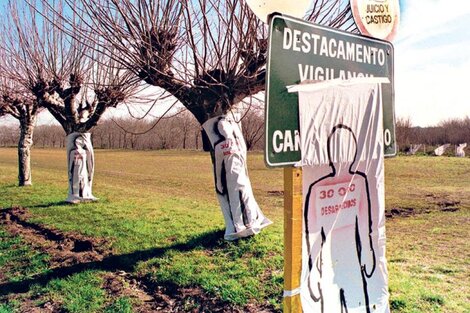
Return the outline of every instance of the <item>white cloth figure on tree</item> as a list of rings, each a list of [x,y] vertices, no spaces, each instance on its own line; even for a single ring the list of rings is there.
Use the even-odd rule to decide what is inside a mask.
[[[450,146],[450,144],[445,144],[440,146],[434,150],[434,154],[437,156],[442,156]]]
[[[224,237],[227,240],[232,240],[257,234],[265,227],[273,223],[264,216],[254,197],[250,181],[248,176],[247,163],[247,151],[240,126],[231,115],[224,115],[210,119],[202,125],[211,143],[211,152],[214,169],[215,187],[224,218],[226,229]]]
[[[456,146],[455,156],[456,155],[458,157],[465,157],[465,148],[467,147],[467,143],[463,143]]]
[[[415,155],[418,151],[421,148],[422,144],[412,144],[409,148],[408,152],[407,150],[407,155]]]
[[[94,201],[98,200],[92,193],[92,187],[94,171],[94,156],[93,147],[91,141],[91,137],[90,133],[82,133],[74,132],[67,136],[67,156],[68,168],[69,188],[68,197],[66,202],[73,203],[78,203],[84,201]]]
[[[385,254],[384,159],[383,122],[382,117],[381,87],[378,83],[384,79],[377,79],[367,83],[326,82],[305,86],[299,85],[299,115],[303,173],[304,221],[302,282],[300,290],[303,312],[340,313],[389,313],[386,259]]]

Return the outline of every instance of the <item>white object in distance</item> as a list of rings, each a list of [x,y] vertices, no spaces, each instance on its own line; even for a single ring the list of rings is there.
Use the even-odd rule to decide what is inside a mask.
[[[246,0],[246,2],[251,9],[257,17],[265,23],[267,23],[267,19],[270,14],[276,12],[298,18],[303,18],[311,4],[313,0],[299,0],[295,1],[277,0]]]

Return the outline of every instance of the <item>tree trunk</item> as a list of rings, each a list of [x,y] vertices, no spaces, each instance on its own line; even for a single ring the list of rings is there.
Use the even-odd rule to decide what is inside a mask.
[[[94,153],[90,133],[83,133],[73,132],[67,136],[67,161],[68,167],[69,189],[68,197],[65,202],[76,203],[99,200],[92,195],[92,189],[94,170]]]
[[[210,119],[202,125],[209,138],[211,145],[211,154],[214,167],[215,187],[224,218],[226,229],[224,237],[227,240],[236,240],[240,238],[250,236],[259,233],[261,229],[273,223],[264,216],[254,197],[248,174],[247,163],[247,152],[245,142],[239,125],[233,118],[233,114],[229,114],[216,117]]]
[[[183,132],[183,147],[182,147],[184,151],[186,148],[186,140],[187,132],[185,132],[187,131]]]
[[[28,186],[32,185],[31,162],[31,148],[33,144],[33,137],[34,127],[36,116],[34,116],[29,119],[24,119],[20,121],[20,137],[18,145],[18,152],[19,174],[18,173],[19,186]]]

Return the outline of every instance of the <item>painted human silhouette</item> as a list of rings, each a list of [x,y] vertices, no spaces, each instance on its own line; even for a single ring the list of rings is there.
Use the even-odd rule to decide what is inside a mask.
[[[94,167],[94,159],[92,146],[89,143],[89,134],[72,133],[70,138],[68,138],[69,142],[67,147],[69,151],[68,156],[69,195],[66,201],[72,203],[77,203],[83,201],[89,201],[98,200],[92,194],[92,186]]]
[[[366,174],[358,170],[359,164],[356,137],[351,128],[341,123],[332,128],[327,141],[328,162],[331,172],[310,184],[306,197],[304,211],[307,250],[309,256],[308,263],[309,272],[308,277],[308,288],[310,296],[314,302],[318,304],[322,313],[340,313],[371,312],[367,283],[374,273],[376,268],[376,257],[372,237],[372,217],[371,198],[368,180]],[[311,243],[310,234],[315,234],[321,239]],[[345,150],[337,149],[343,145],[348,145]]]
[[[261,229],[273,223],[264,216],[254,197],[247,171],[247,151],[240,128],[234,119],[226,116],[221,116],[208,121],[206,132],[213,146],[212,156],[214,169],[215,187],[224,218],[225,222],[226,230],[224,237],[227,240],[232,240],[253,235],[260,232]]]

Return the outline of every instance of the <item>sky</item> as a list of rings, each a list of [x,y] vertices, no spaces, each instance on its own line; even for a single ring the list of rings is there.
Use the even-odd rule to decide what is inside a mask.
[[[401,8],[401,21],[398,33],[393,42],[395,49],[395,112],[397,117],[410,118],[413,125],[423,127],[436,125],[441,121],[452,118],[470,117],[470,51],[470,0],[400,0]],[[53,123],[54,119],[48,113],[43,113],[40,120],[41,125]]]
[[[438,124],[442,120],[470,116],[470,51],[470,0],[406,0],[401,2],[401,22],[397,37],[393,42],[395,49],[395,112],[398,117],[410,118],[414,126],[429,126]]]

